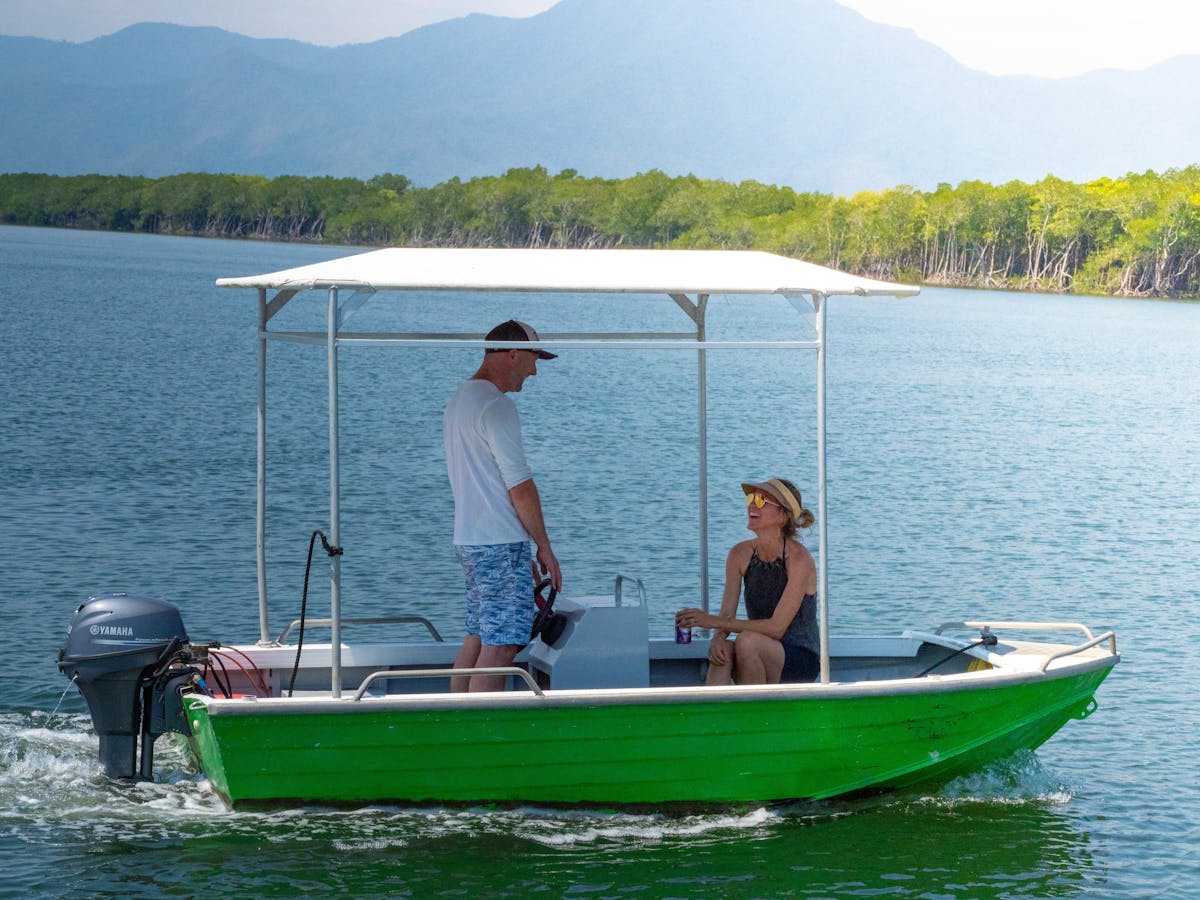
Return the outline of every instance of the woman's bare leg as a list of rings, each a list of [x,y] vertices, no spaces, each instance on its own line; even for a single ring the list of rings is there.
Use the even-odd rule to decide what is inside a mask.
[[[705,683],[709,686],[720,686],[732,684],[733,674],[733,668],[732,664],[724,665],[716,665],[710,662],[709,665]]]
[[[742,632],[735,642],[735,657],[736,679],[738,684],[758,684],[779,683],[785,659],[782,643],[769,637],[752,632]]]

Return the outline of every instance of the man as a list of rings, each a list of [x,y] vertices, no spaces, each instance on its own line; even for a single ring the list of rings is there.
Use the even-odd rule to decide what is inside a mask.
[[[525,457],[517,408],[507,393],[520,391],[526,379],[535,375],[537,360],[555,359],[556,355],[540,349],[521,349],[520,344],[539,340],[534,328],[513,319],[492,328],[485,340],[512,345],[486,350],[479,371],[461,385],[444,409],[444,438],[449,478],[455,503],[454,545],[467,582],[467,635],[453,665],[457,668],[508,666],[529,639],[535,611],[532,580],[540,569],[556,590],[561,589],[562,576],[546,531],[538,492]],[[504,689],[504,675],[452,678],[452,691],[488,691]],[[536,546],[536,567],[531,560],[530,539]]]

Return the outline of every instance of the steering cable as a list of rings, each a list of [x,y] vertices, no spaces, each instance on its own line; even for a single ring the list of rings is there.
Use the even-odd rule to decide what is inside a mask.
[[[298,670],[303,644],[306,619],[307,594],[314,547],[318,536],[328,557],[344,555],[344,548],[331,545],[323,532],[315,529],[310,539],[303,583],[302,599],[300,611],[300,621],[297,645],[297,650],[288,686],[288,698],[292,697],[294,684]]]
[[[945,657],[931,665],[921,672],[914,677],[922,677],[957,656],[980,646],[993,647],[998,643],[997,637],[991,633],[990,628],[985,626],[982,630],[980,640],[959,649],[955,650]]]

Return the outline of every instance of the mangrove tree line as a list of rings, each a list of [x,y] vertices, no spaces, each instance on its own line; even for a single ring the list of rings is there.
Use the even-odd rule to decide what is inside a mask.
[[[523,247],[650,247],[763,249],[862,274],[911,282],[1135,295],[1186,296],[1200,295],[1200,165],[1075,184],[1050,176],[1032,184],[1015,181],[1000,185],[970,181],[925,192],[906,186],[842,197],[746,181],[737,184],[652,171],[622,179],[588,178],[568,169],[553,175],[541,167],[513,169],[502,175],[416,187],[405,176],[386,174],[368,180],[185,173],[169,177],[0,175],[0,223],[188,235],[315,241],[363,245]]]

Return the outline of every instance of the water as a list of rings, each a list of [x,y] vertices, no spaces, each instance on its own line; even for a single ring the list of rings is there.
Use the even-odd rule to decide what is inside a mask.
[[[895,630],[967,617],[1068,619],[1117,630],[1124,659],[1100,690],[1096,715],[1070,724],[1045,746],[943,787],[842,801],[737,807],[689,817],[601,811],[407,808],[231,814],[165,738],[158,743],[156,785],[112,786],[97,773],[96,742],[80,699],[54,667],[71,611],[88,594],[123,589],[177,602],[194,639],[256,639],[254,543],[255,314],[253,293],[216,290],[214,277],[272,270],[345,254],[341,248],[0,228],[0,369],[6,396],[0,408],[0,527],[7,559],[0,569],[0,868],[0,895],[83,897],[195,894],[414,896],[1199,897],[1196,680],[1200,570],[1200,404],[1200,305],[939,290],[905,301],[836,298],[830,309],[829,412],[830,585],[837,630]],[[530,452],[569,591],[604,592],[618,570],[646,578],[654,633],[671,635],[671,610],[698,597],[692,358],[615,352],[569,355],[544,365],[519,398]],[[439,409],[457,381],[473,370],[474,353],[364,349],[343,354],[344,600],[348,616],[420,611],[452,639],[461,633],[459,577],[449,545],[452,515],[440,454]],[[815,507],[812,360],[808,355],[710,355],[712,590],[719,594],[724,549],[742,534],[741,479],[790,475]],[[309,533],[327,526],[324,370],[321,349],[275,344],[271,350],[269,581],[273,632],[296,616]],[[533,297],[450,299],[433,295],[362,311],[354,326],[421,328],[439,315],[477,332],[512,314],[548,331],[600,326],[623,330],[682,324],[671,301],[572,299],[555,310]],[[811,333],[803,319],[771,302],[713,298],[711,333]],[[320,327],[323,302],[297,299],[281,315],[281,327]],[[321,615],[327,602],[318,575],[310,601]]]

